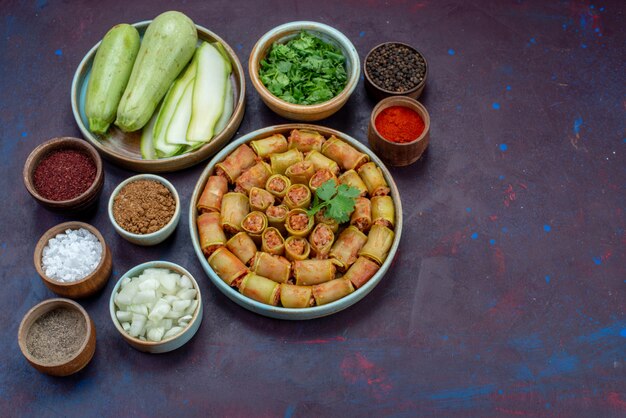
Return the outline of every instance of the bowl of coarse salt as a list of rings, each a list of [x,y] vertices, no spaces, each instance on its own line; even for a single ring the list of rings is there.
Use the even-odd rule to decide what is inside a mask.
[[[34,264],[37,271],[44,283],[50,290],[59,295],[70,298],[82,298],[90,296],[101,290],[106,284],[111,274],[112,266],[112,259],[110,250],[100,232],[94,227],[86,223],[73,221],[56,225],[44,233],[37,243],[34,253]]]

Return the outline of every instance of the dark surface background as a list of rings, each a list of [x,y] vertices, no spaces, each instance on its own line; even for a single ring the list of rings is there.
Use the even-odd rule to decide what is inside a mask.
[[[0,1],[0,142],[1,186],[0,266],[1,270],[0,415],[47,416],[192,416],[511,416],[626,417],[625,216],[625,2],[457,1],[274,1],[270,2],[188,1],[176,6],[148,1],[41,1]],[[113,188],[132,173],[106,163],[106,182],[97,213],[79,217],[100,229],[114,253],[114,272],[106,288],[99,296],[81,302],[96,323],[98,336],[96,356],[85,370],[69,378],[53,378],[35,372],[21,355],[16,340],[20,319],[31,306],[54,295],[40,282],[31,260],[36,241],[51,225],[76,218],[54,214],[37,205],[24,188],[20,174],[27,155],[38,144],[54,136],[80,135],[69,106],[72,75],[84,54],[116,23],[149,19],[173,7],[222,36],[236,50],[245,69],[252,45],[268,29],[290,20],[316,20],[335,26],[353,41],[363,59],[370,48],[383,41],[396,40],[413,44],[427,57],[431,71],[422,101],[432,114],[431,143],[426,158],[410,167],[392,170],[402,195],[405,223],[400,250],[390,271],[370,295],[349,309],[326,318],[305,322],[276,321],[243,310],[211,286],[192,250],[187,222],[188,200],[204,164],[167,176],[182,195],[183,215],[175,236],[156,248],[139,248],[117,237],[106,216],[106,203]],[[109,319],[108,300],[116,280],[133,265],[160,258],[186,266],[203,285],[204,319],[198,334],[185,347],[164,356],[135,352],[118,334]],[[342,111],[321,123],[366,141],[367,122],[374,103],[365,96],[362,82]],[[285,121],[264,107],[248,80],[247,111],[238,134]]]

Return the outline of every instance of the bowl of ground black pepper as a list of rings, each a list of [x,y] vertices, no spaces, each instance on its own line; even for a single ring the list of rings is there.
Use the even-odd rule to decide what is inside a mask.
[[[410,45],[398,42],[386,42],[375,47],[367,54],[364,64],[364,83],[367,93],[377,101],[390,96],[406,96],[416,99],[420,97],[426,84],[428,72],[428,65],[423,55]]]
[[[108,207],[108,212],[110,220],[118,234],[130,242],[138,245],[149,246],[159,244],[169,237],[175,230],[180,218],[180,202],[178,193],[172,184],[163,177],[150,174],[141,174],[129,178],[118,185],[111,195]]]
[[[20,325],[18,333],[18,342],[23,355],[34,368],[43,373],[56,376],[66,376],[77,372],[84,368],[90,361],[94,354],[96,346],[96,333],[94,323],[84,309],[77,303],[68,299],[56,298],[46,300],[31,308],[25,315]]]
[[[48,209],[64,212],[78,212],[91,208],[97,201],[104,185],[104,172],[101,158],[95,148],[82,139],[70,137],[58,137],[47,141],[35,148],[28,157],[24,165],[23,178],[26,188],[36,201]]]

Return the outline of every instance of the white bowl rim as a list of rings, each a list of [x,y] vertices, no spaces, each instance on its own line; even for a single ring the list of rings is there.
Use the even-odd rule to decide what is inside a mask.
[[[145,173],[143,174],[138,174],[130,177],[118,184],[111,194],[108,203],[108,212],[109,218],[115,229],[120,235],[136,240],[147,241],[153,238],[160,237],[163,233],[167,233],[173,223],[177,223],[180,217],[180,199],[177,191],[173,184],[163,177],[158,175]],[[147,179],[154,180],[159,182],[165,186],[172,194],[175,200],[176,206],[175,212],[169,222],[160,229],[154,232],[147,234],[138,234],[127,231],[120,226],[115,219],[113,212],[114,199],[124,186],[132,182]]]
[[[380,281],[390,267],[395,257],[400,242],[403,225],[401,200],[398,188],[389,171],[382,161],[376,156],[374,152],[351,136],[337,130],[319,125],[302,123],[292,123],[271,126],[253,131],[233,141],[213,157],[200,175],[190,200],[189,213],[189,225],[190,233],[195,252],[205,272],[213,284],[230,299],[245,308],[259,314],[279,319],[288,319],[295,320],[312,319],[329,315],[347,308],[365,297]],[[344,140],[369,156],[381,169],[390,188],[395,207],[396,223],[394,230],[394,241],[387,257],[380,268],[368,282],[347,296],[325,305],[297,309],[267,305],[247,297],[232,288],[219,278],[210,266],[198,244],[199,240],[195,221],[196,209],[195,203],[200,195],[208,177],[214,169],[215,164],[221,161],[237,147],[255,138],[278,130],[305,129],[315,130],[321,128],[331,131],[339,138]]]
[[[133,267],[124,273],[117,281],[111,293],[109,305],[110,316],[117,330],[121,333],[123,337],[127,338],[139,344],[150,346],[159,346],[175,340],[187,332],[194,322],[200,318],[199,313],[202,303],[201,290],[199,285],[191,273],[183,267],[175,263],[161,260],[155,260],[142,263]],[[144,341],[138,338],[130,336],[121,326],[115,314],[116,310],[114,299],[121,285],[122,280],[127,277],[131,277],[139,274],[149,268],[167,268],[178,273],[182,273],[190,278],[197,292],[198,304],[192,316],[191,320],[183,330],[179,333],[166,339],[159,341]]]

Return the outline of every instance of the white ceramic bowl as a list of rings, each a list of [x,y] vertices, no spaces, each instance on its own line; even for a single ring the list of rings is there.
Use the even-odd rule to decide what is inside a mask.
[[[177,264],[165,261],[151,261],[135,266],[124,274],[117,282],[111,294],[109,306],[111,319],[114,325],[123,337],[131,346],[140,351],[151,353],[165,353],[179,348],[189,341],[197,332],[202,321],[203,312],[203,308],[200,288],[194,277],[184,268]],[[184,330],[177,335],[163,340],[159,342],[146,341],[130,336],[122,327],[117,318],[115,313],[117,309],[114,302],[114,297],[118,293],[122,280],[127,277],[136,277],[147,268],[165,268],[190,278],[194,286],[198,293],[197,297],[199,302],[190,322]]]
[[[140,174],[129,178],[120,183],[111,194],[108,205],[108,216],[117,233],[125,239],[134,244],[145,246],[150,246],[158,244],[162,242],[170,236],[176,228],[180,219],[180,201],[178,193],[173,185],[167,180],[161,176],[150,174]],[[170,191],[176,202],[176,206],[174,214],[171,220],[162,228],[155,232],[147,234],[136,234],[125,230],[117,223],[113,214],[113,205],[115,197],[127,183],[140,180],[152,180],[157,181],[164,185]]]
[[[298,320],[310,319],[326,316],[347,308],[365,297],[381,280],[391,265],[397,251],[401,237],[403,224],[401,200],[398,189],[390,173],[381,160],[367,147],[355,139],[345,134],[335,130],[317,125],[299,124],[287,124],[267,127],[247,134],[232,142],[218,153],[209,163],[201,175],[196,185],[190,202],[189,219],[190,232],[195,252],[204,270],[214,285],[232,301],[249,310],[262,315],[279,319]],[[213,173],[215,165],[222,160],[239,146],[252,140],[264,138],[276,133],[281,133],[287,137],[292,129],[302,129],[315,130],[327,137],[334,135],[350,144],[362,152],[366,153],[380,168],[391,190],[390,194],[394,202],[396,223],[394,241],[387,257],[378,271],[367,283],[347,296],[325,305],[299,309],[287,308],[268,305],[256,301],[243,295],[220,279],[210,266],[203,254],[200,246],[196,225],[197,212],[196,208],[198,200],[209,176]]]

